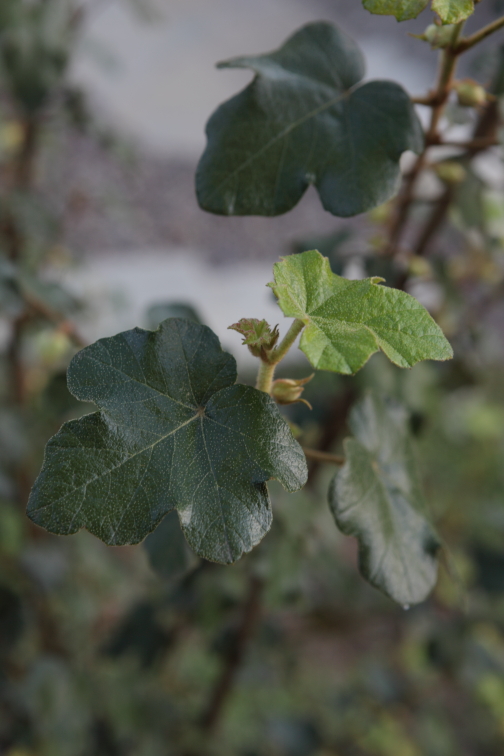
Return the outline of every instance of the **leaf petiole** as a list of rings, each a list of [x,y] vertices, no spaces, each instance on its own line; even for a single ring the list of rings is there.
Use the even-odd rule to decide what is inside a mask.
[[[256,384],[257,389],[266,393],[270,394],[272,386],[276,363],[273,364],[260,360],[260,364]]]
[[[271,393],[272,385],[276,366],[285,356],[306,324],[297,318],[291,325],[287,333],[278,346],[270,354],[267,361],[261,359],[256,384],[256,388],[269,394]]]
[[[287,333],[280,343],[271,354],[269,362],[274,365],[278,364],[285,356],[295,341],[297,337],[305,326],[305,324],[301,319],[296,319],[291,325]]]

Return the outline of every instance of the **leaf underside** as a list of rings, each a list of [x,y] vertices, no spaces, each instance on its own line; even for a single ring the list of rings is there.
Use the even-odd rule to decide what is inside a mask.
[[[365,67],[361,51],[349,37],[328,22],[306,24],[276,51],[262,56],[237,58],[219,65],[228,68],[250,68],[256,77],[243,91],[219,107],[207,124],[207,146],[198,166],[196,184],[199,205],[204,209],[217,214],[274,216],[287,212],[297,204],[310,184],[315,185],[325,209],[337,216],[352,216],[381,204],[396,193],[400,178],[399,159],[404,150],[421,151],[423,143],[422,129],[407,93],[397,84],[387,81],[373,81],[361,85]]]
[[[299,489],[306,482],[306,459],[270,396],[253,388],[236,384],[236,363],[232,356],[222,351],[217,337],[208,327],[174,317],[163,322],[157,331],[132,330],[99,341],[75,355],[68,370],[68,388],[79,399],[96,403],[101,410],[65,424],[47,445],[44,464],[30,497],[27,511],[32,520],[53,533],[70,534],[84,527],[112,546],[140,542],[169,511],[176,508],[184,534],[193,550],[204,558],[223,563],[233,562],[256,545],[270,528],[272,516],[266,481],[276,477],[289,492]]]
[[[428,6],[428,0],[363,0],[364,8],[374,14],[387,15],[392,15],[399,21],[409,20],[417,17]],[[455,24],[469,17],[474,11],[474,0],[432,0],[432,10],[437,13],[441,20],[445,24]]]
[[[452,350],[442,331],[422,305],[413,297],[401,290],[380,286],[374,278],[352,281],[339,277],[331,271],[329,260],[314,250],[283,258],[281,262],[274,265],[274,282],[270,284],[285,315],[302,320],[306,326],[302,333],[300,347],[314,367],[349,374],[354,373],[364,365],[371,355],[381,349],[393,363],[401,367],[410,367],[422,359],[445,360],[453,356]]]
[[[436,582],[439,540],[427,516],[408,429],[408,415],[402,406],[370,393],[352,410],[349,424],[355,438],[345,439],[346,463],[333,479],[329,491],[329,503],[339,529],[345,534],[357,537],[359,544],[359,568],[365,579],[396,601],[404,605],[414,604],[424,600]]]

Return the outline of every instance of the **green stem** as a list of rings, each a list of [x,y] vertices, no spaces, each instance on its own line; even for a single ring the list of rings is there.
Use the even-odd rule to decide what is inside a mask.
[[[286,335],[270,356],[269,363],[276,366],[285,356],[304,327],[305,325],[303,321],[296,319],[291,325]]]
[[[276,363],[267,363],[261,360],[256,383],[256,388],[261,391],[270,394],[276,365]]]
[[[493,33],[504,27],[504,17],[502,17],[482,28],[477,32],[472,35],[461,40],[454,47],[454,52],[458,55],[464,52],[468,49],[474,46]]]
[[[256,383],[256,388],[269,394],[271,393],[274,374],[276,366],[285,356],[297,337],[304,327],[303,321],[296,319],[291,325],[286,335],[277,347],[271,352],[267,361],[261,360]]]

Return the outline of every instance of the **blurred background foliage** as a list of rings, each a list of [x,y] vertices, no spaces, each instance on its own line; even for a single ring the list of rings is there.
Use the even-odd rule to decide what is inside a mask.
[[[84,531],[68,538],[55,538],[30,523],[24,515],[27,494],[40,465],[44,444],[64,421],[90,410],[74,400],[66,389],[65,370],[71,355],[84,344],[73,319],[87,306],[46,274],[52,264],[71,265],[71,255],[60,244],[66,206],[44,191],[42,177],[61,134],[83,131],[112,151],[115,139],[96,124],[83,92],[70,83],[68,72],[87,8],[69,0],[1,0],[0,15],[0,753],[12,756],[193,756],[494,756],[504,751],[504,207],[502,186],[474,164],[473,156],[452,156],[427,171],[434,188],[416,203],[411,218],[413,236],[441,196],[448,210],[426,257],[423,248],[394,264],[379,253],[391,208],[382,206],[349,230],[338,227],[325,237],[293,239],[289,253],[317,246],[339,274],[384,275],[391,285],[407,276],[409,290],[428,304],[453,344],[456,356],[450,364],[422,364],[403,372],[375,356],[356,379],[319,373],[304,391],[313,411],[301,404],[289,408],[289,416],[308,446],[340,453],[349,407],[370,386],[401,400],[408,407],[429,506],[445,546],[438,584],[429,601],[406,611],[367,585],[357,573],[355,543],[337,533],[324,497],[332,470],[313,463],[308,488],[292,496],[273,485],[274,528],[255,551],[230,568],[201,562],[187,549],[170,517],[141,547],[108,548]],[[486,53],[474,75],[491,88],[495,124],[504,87],[504,47]],[[196,303],[182,301],[152,303],[143,321],[150,329],[171,315],[201,319]],[[453,123],[473,123],[481,114],[453,103],[448,114]],[[306,375],[307,365],[294,365],[287,375]],[[502,171],[498,147],[492,157]],[[242,380],[254,381],[245,369]]]

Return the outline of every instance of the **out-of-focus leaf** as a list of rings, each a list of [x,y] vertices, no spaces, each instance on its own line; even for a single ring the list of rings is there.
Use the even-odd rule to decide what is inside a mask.
[[[156,609],[152,604],[145,602],[134,607],[119,626],[113,636],[103,649],[105,654],[114,658],[120,657],[126,654],[132,654],[137,656],[144,667],[150,667],[171,644],[171,635],[168,630],[161,625],[156,615]]]
[[[52,312],[63,314],[73,314],[80,308],[80,303],[73,295],[57,282],[45,281],[44,280],[23,272],[19,274],[19,284],[27,302],[30,303],[30,301],[39,302]]]
[[[10,556],[18,555],[23,545],[24,529],[26,521],[20,510],[13,505],[4,500],[0,499],[0,554]]]
[[[461,221],[466,228],[478,228],[483,230],[485,223],[485,214],[483,198],[483,193],[486,187],[481,178],[472,171],[469,165],[464,165],[466,172],[466,179],[456,187],[454,197],[454,205],[457,210]]]
[[[133,329],[86,347],[73,358],[68,371],[68,387],[78,399],[95,402],[102,410],[67,424],[48,442],[44,464],[30,496],[28,513],[32,520],[52,532],[69,535],[84,527],[111,545],[140,542],[172,508],[178,511],[185,536],[198,555],[217,562],[231,563],[259,542],[270,527],[272,515],[266,480],[276,477],[288,491],[298,490],[307,479],[306,458],[269,395],[248,386],[236,385],[236,363],[232,356],[222,351],[218,339],[209,328],[182,319],[168,319],[154,332]]]
[[[364,577],[373,585],[404,606],[424,601],[436,582],[439,540],[428,518],[410,439],[408,414],[400,404],[384,399],[370,392],[352,411],[349,424],[354,436],[344,441],[346,463],[332,480],[329,492],[329,503],[337,524],[342,532],[356,537],[359,543],[359,566]]]
[[[15,316],[31,303],[35,305],[39,304],[48,311],[60,314],[73,314],[80,308],[80,303],[73,295],[57,282],[46,281],[20,269],[5,258],[0,258],[0,310],[4,310],[11,316]]]
[[[453,356],[452,350],[442,331],[422,305],[413,297],[402,291],[377,285],[381,279],[348,280],[333,274],[327,259],[322,257],[318,251],[312,250],[299,255],[288,256],[274,266],[275,281],[270,284],[285,315],[302,320],[306,326],[301,336],[300,347],[314,367],[349,374],[354,373],[362,367],[372,354],[381,349],[393,363],[403,367],[410,367],[419,361],[427,359],[446,360]]]
[[[188,546],[183,534],[176,511],[170,511],[155,530],[147,536],[142,544],[148,555],[151,567],[163,578],[167,580],[176,580],[197,566],[198,560]]]
[[[16,267],[9,261],[0,256],[0,312],[4,312],[10,317],[15,317],[22,311],[24,304],[19,286]]]
[[[219,67],[252,69],[256,75],[252,83],[240,93],[219,107],[207,124],[208,144],[198,166],[196,182],[199,205],[209,212],[227,215],[278,215],[293,209],[310,184],[316,187],[325,209],[338,216],[352,216],[370,209],[384,202],[396,193],[400,181],[399,158],[405,150],[421,151],[423,143],[422,129],[407,93],[397,84],[387,81],[360,83],[364,75],[364,59],[358,46],[339,29],[326,22],[307,24],[275,52],[255,57],[241,57],[222,63]]]
[[[22,632],[24,625],[22,606],[19,596],[9,588],[5,586],[0,586],[0,656],[4,656],[18,639]]]
[[[61,84],[68,64],[70,44],[72,40],[75,26],[71,22],[73,10],[72,5],[64,0],[53,0],[49,2],[37,2],[33,3],[17,2],[10,4],[8,10],[0,21],[0,72],[17,105],[21,107],[28,113],[34,113],[46,104],[49,98]]]
[[[160,302],[154,304],[149,307],[146,314],[147,328],[154,331],[162,321],[173,317],[186,319],[197,323],[202,324],[202,320],[195,308],[185,303],[175,302]]]
[[[477,579],[480,586],[485,590],[491,593],[500,593],[504,592],[504,553],[492,549],[484,548],[482,545],[475,548],[473,553],[477,569]]]

